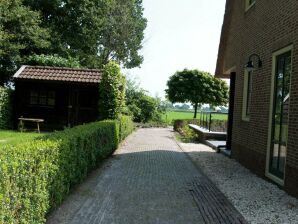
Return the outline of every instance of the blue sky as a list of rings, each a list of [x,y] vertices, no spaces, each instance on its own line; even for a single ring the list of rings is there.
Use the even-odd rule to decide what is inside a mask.
[[[183,70],[184,68],[193,69],[198,69],[209,72],[213,74],[215,70],[219,41],[225,6],[225,0],[210,0],[206,1],[202,0],[143,0],[145,10],[144,14],[148,21],[142,52],[144,59],[144,63],[140,67],[123,72],[128,73],[140,81],[141,87],[149,91],[152,96],[158,95],[164,97],[167,79],[178,70]]]

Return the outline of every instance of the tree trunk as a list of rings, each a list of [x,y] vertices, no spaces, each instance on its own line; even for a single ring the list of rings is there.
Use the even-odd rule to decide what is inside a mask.
[[[195,103],[194,106],[195,107],[194,118],[195,120],[197,117],[197,115],[198,103]]]

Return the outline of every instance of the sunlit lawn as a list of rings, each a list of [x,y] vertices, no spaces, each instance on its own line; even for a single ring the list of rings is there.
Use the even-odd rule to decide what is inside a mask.
[[[44,135],[45,134],[33,133],[27,133],[29,132],[23,133],[15,131],[8,131],[0,130],[0,147],[7,145],[14,145],[32,140],[37,137]]]
[[[163,116],[163,120],[168,123],[172,123],[173,120],[180,119],[192,119],[194,116],[194,112],[190,111],[189,112],[185,111],[167,111]],[[228,116],[224,114],[213,114],[212,117],[212,119],[221,120],[227,120]],[[198,112],[197,115],[197,119],[200,119],[200,112]]]

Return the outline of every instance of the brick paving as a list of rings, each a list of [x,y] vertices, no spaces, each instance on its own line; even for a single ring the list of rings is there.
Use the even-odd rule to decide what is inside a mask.
[[[53,212],[48,218],[47,224],[59,223],[82,224],[168,224],[229,223],[233,224],[246,223],[241,215],[207,177],[191,161],[180,148],[174,139],[174,133],[169,129],[140,129],[127,138],[115,155],[100,168],[91,174],[89,178],[72,193],[59,209]]]

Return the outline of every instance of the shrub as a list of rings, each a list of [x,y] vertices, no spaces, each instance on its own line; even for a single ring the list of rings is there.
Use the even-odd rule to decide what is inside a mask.
[[[91,170],[95,168],[101,161],[113,153],[118,146],[120,140],[129,134],[133,129],[131,121],[128,117],[124,117],[119,121],[102,121],[79,126],[54,133],[28,143],[14,146],[8,146],[4,150],[0,150],[0,223],[44,223],[46,214],[53,208],[57,207],[63,200],[70,191],[73,186],[81,182]]]
[[[187,125],[190,124],[194,124],[198,125],[199,124],[199,120],[197,119],[182,119],[184,120],[179,119],[178,120],[174,120],[174,130],[180,134],[179,139],[183,142],[190,143],[188,142],[193,142],[197,140],[198,140],[198,134],[197,134]]]
[[[161,104],[161,100],[157,97],[153,97],[149,96],[147,92],[143,89],[141,89],[139,85],[135,80],[131,79],[128,77],[127,81],[126,94],[126,102],[127,110],[126,114],[132,115],[134,122],[140,123],[157,122],[161,122],[162,118],[162,112],[164,112],[164,110]]]
[[[99,106],[98,106],[100,118],[101,120],[108,119],[118,119],[122,112],[125,105],[125,82],[126,84],[125,78],[121,73],[120,66],[113,62],[111,62],[104,66],[103,74],[99,86]]]
[[[146,123],[152,121],[161,121],[162,119],[162,112],[160,111],[158,98],[157,99],[145,94],[145,92],[140,91],[136,91],[134,96],[133,97],[135,98],[128,99],[127,97],[127,106],[131,113],[135,122],[139,122]]]
[[[198,136],[190,127],[186,125],[186,126],[183,127],[178,129],[178,131],[180,134],[181,135],[180,138],[182,141],[183,142],[187,143],[194,142],[197,140],[198,140]]]
[[[184,119],[182,120],[180,119],[176,120],[174,120],[174,125],[173,123],[174,129],[175,131],[179,131],[179,129],[183,128],[189,124],[194,124],[198,125],[199,124],[199,120],[197,119]]]
[[[26,224],[33,223],[43,223],[45,220],[45,215],[50,207],[50,194],[51,184],[53,181],[53,177],[58,171],[57,161],[59,157],[59,142],[54,142],[49,140],[47,141],[35,141],[20,145],[17,147],[6,147],[2,150],[0,150],[0,156],[1,160],[0,165],[0,223],[22,223]]]
[[[11,129],[12,127],[12,90],[8,88],[5,88],[0,86],[0,129]]]
[[[135,128],[135,126],[131,118],[132,117],[126,116],[121,116],[121,118],[119,120],[119,137],[120,141],[124,140],[130,133],[132,133]]]
[[[59,168],[59,172],[53,179],[53,183],[50,195],[51,195],[51,207],[55,207],[61,203],[66,195],[68,194],[72,186],[80,183],[93,168],[101,161],[111,155],[118,146],[119,140],[119,129],[116,121],[105,121],[101,122],[97,122],[85,125],[77,126],[73,128],[54,133],[45,138],[54,141],[59,141],[59,157],[57,161],[57,165]]]

